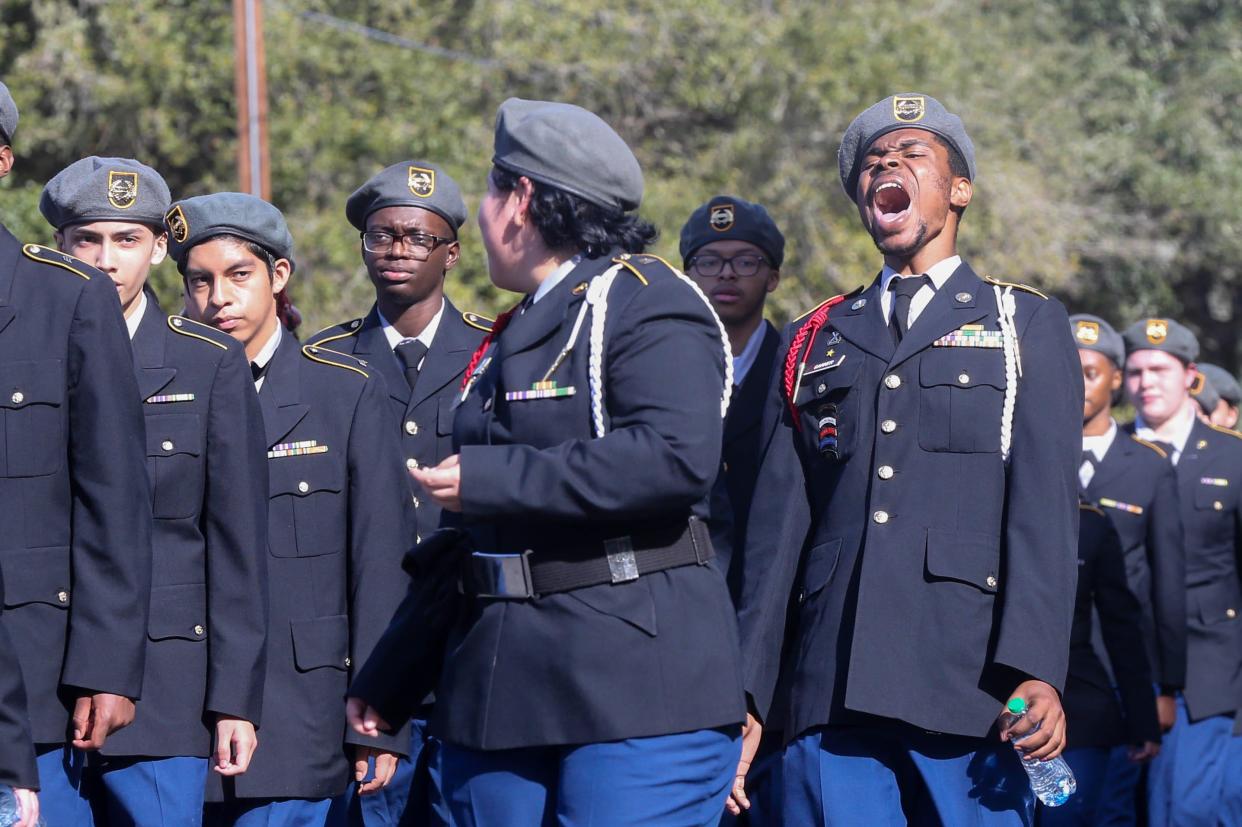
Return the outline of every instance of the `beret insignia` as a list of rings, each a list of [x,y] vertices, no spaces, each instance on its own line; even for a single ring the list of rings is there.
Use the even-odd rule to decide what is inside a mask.
[[[1189,391],[1190,395],[1198,396],[1203,393],[1207,386],[1207,377],[1201,372],[1196,372],[1196,373]]]
[[[431,197],[435,189],[435,174],[434,170],[411,165],[408,170],[408,176],[407,185],[412,194],[421,198]]]
[[[1168,326],[1166,321],[1162,319],[1148,319],[1146,326],[1146,338],[1152,344],[1160,344],[1166,339],[1168,332]]]
[[[724,232],[733,227],[735,220],[734,204],[720,204],[714,205],[710,208],[709,219],[710,226],[717,232]]]
[[[110,170],[108,178],[108,202],[117,209],[126,209],[132,207],[137,200],[138,190],[138,172],[115,170]]]
[[[185,242],[189,235],[190,231],[188,224],[181,206],[177,205],[165,215],[165,221],[174,240],[180,243]]]
[[[1084,320],[1077,322],[1075,336],[1078,342],[1085,345],[1093,345],[1098,342],[1100,329],[1098,323]]]
[[[924,119],[926,108],[925,97],[921,96],[894,96],[893,103],[893,113],[896,120],[903,123],[916,123]]]

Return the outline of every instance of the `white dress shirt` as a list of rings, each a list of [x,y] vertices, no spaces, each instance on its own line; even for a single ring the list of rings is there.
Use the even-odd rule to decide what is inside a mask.
[[[923,285],[911,300],[906,330],[911,328],[921,313],[931,301],[935,294],[952,275],[961,264],[961,257],[956,255],[938,262],[925,272],[935,287]],[[891,323],[893,295],[888,288],[892,279],[902,277],[886,264],[880,276],[880,301],[886,323]]]

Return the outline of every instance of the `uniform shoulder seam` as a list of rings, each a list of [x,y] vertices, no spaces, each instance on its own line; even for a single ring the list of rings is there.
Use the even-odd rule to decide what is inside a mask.
[[[209,326],[179,315],[169,315],[166,322],[167,326],[174,332],[187,337],[200,340],[227,351],[228,345],[213,338],[227,335]],[[194,330],[187,329],[187,326],[194,326]]]
[[[1242,439],[1242,433],[1235,430],[1211,424],[1208,424],[1210,428],[1218,432],[1240,439]]]
[[[1034,295],[1045,300],[1049,299],[1049,296],[1037,289],[1028,285],[1012,282],[1003,281],[990,276],[985,276],[984,281],[990,284],[1003,287],[1011,287]]]
[[[329,342],[340,340],[357,334],[361,327],[363,319],[357,318],[347,322],[330,326],[321,330],[309,337],[308,345],[321,346]],[[338,328],[343,328],[343,331],[325,335]]]
[[[22,253],[28,258],[37,262],[57,267],[68,271],[87,281],[91,280],[91,275],[76,265],[86,268],[91,267],[87,263],[68,254],[35,244],[26,244],[22,246]]]
[[[462,321],[469,326],[487,333],[491,333],[495,322],[495,319],[476,313],[467,311],[461,313]]]
[[[316,362],[354,372],[369,380],[370,374],[362,368],[368,368],[367,362],[354,356],[312,344],[306,344],[301,349],[302,354],[307,358]]]
[[[1164,449],[1157,445],[1141,438],[1136,435],[1131,434],[1131,439],[1137,443],[1152,450],[1156,453],[1163,459],[1168,459],[1168,454]]]

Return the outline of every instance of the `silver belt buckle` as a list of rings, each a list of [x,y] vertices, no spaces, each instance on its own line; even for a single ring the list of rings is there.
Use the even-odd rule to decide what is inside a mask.
[[[529,561],[530,551],[520,554],[499,554],[476,551],[471,553],[470,562],[474,582],[477,586],[477,597],[499,599],[529,599],[534,597]]]
[[[631,537],[625,536],[620,538],[608,539],[604,541],[604,547],[609,568],[612,584],[617,584],[630,582],[639,578],[639,573]]]

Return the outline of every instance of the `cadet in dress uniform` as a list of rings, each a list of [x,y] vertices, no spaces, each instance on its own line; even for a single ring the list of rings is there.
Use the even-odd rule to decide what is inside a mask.
[[[1121,430],[1111,415],[1112,404],[1121,389],[1126,349],[1120,335],[1102,318],[1081,314],[1070,317],[1071,331],[1078,346],[1085,388],[1082,462],[1077,473],[1086,499],[1110,517],[1122,541],[1128,584],[1143,608],[1140,628],[1159,693],[1157,704],[1162,731],[1172,727],[1176,718],[1176,695],[1186,683],[1186,625],[1185,562],[1176,474],[1165,449]],[[1134,753],[1127,743],[1114,749],[1102,781],[1104,789],[1094,812],[1099,825],[1135,825],[1142,764],[1154,755],[1157,739],[1147,748]],[[1106,669],[1127,667],[1114,663],[1097,632],[1094,650]]]
[[[453,456],[435,468],[411,472],[432,498],[459,516],[471,547],[464,558],[466,609],[451,635],[431,729],[441,742],[437,765],[452,825],[715,825],[737,761],[744,710],[731,602],[706,531],[707,499],[719,462],[729,363],[723,329],[694,283],[657,258],[641,254],[655,230],[633,214],[642,197],[643,177],[635,157],[617,134],[594,114],[568,104],[510,99],[498,111],[492,172],[478,218],[494,284],[527,296],[495,324],[458,397]],[[383,724],[379,710],[401,707],[402,688],[380,680],[350,690],[370,704],[359,723]],[[397,625],[388,630],[379,651],[394,651],[420,633]]]
[[[884,256],[886,266],[870,286],[828,301],[786,329],[765,428],[772,428],[761,465],[743,559],[743,595],[739,612],[746,680],[754,714],[747,725],[747,748],[771,708],[779,674],[788,689],[784,817],[789,824],[901,824],[907,817],[945,824],[1026,824],[1031,819],[1032,793],[1013,749],[1001,737],[1030,735],[1021,745],[1033,758],[1050,758],[1063,748],[1065,724],[1058,693],[1066,674],[1075,574],[1081,374],[1062,305],[1036,292],[979,277],[954,252],[959,221],[972,196],[974,150],[961,121],[930,96],[895,94],[864,111],[847,129],[839,153],[841,183]],[[1026,698],[1029,716],[998,737],[995,724],[1008,697]],[[793,639],[785,640],[786,617],[793,609]]]
[[[342,793],[349,782],[350,757],[364,764],[378,754],[405,752],[408,731],[377,742],[347,733],[341,703],[353,665],[367,656],[402,597],[401,555],[413,540],[413,510],[388,416],[385,384],[366,361],[314,346],[301,346],[278,322],[275,297],[286,285],[293,269],[292,238],[278,209],[251,195],[221,193],[177,201],[166,216],[171,253],[184,277],[189,315],[243,342],[259,394],[269,481],[268,517],[269,627],[261,744],[246,774],[220,781],[213,774],[207,793],[210,822],[243,825],[323,824],[332,797]]]
[[[1166,735],[1161,753],[1153,762],[1149,777],[1149,816],[1151,824],[1230,824],[1220,813],[1242,810],[1242,775],[1237,770],[1239,735],[1237,712],[1242,705],[1242,589],[1239,580],[1239,560],[1242,550],[1242,434],[1199,421],[1189,391],[1196,378],[1194,363],[1200,349],[1194,335],[1180,323],[1164,317],[1138,321],[1123,333],[1127,351],[1125,386],[1138,412],[1132,430],[1142,438],[1168,446],[1178,480],[1186,562],[1188,640],[1186,682],[1176,701],[1177,725]]]
[[[1219,398],[1218,402],[1208,414],[1208,418],[1211,424],[1229,428],[1236,428],[1239,417],[1239,404],[1242,404],[1242,388],[1235,377],[1222,367],[1212,364],[1200,362],[1196,366],[1198,371],[1205,379],[1207,384],[1215,391]]]
[[[1068,672],[1063,700],[1068,725],[1065,758],[1077,779],[1078,791],[1062,807],[1041,809],[1041,827],[1095,827],[1103,822],[1098,811],[1111,754],[1117,747],[1128,751],[1138,761],[1147,761],[1159,751],[1160,730],[1156,714],[1155,693],[1144,640],[1133,633],[1142,623],[1141,605],[1128,584],[1121,538],[1103,510],[1084,502],[1081,506],[1078,548],[1078,576]],[[1094,616],[1098,617],[1098,630],[1114,667],[1111,677],[1092,645]],[[1133,795],[1129,806],[1133,813]]]
[[[42,812],[48,823],[60,827],[91,823],[82,785],[83,749],[98,750],[112,733],[131,722],[143,682],[151,565],[151,506],[147,491],[143,421],[117,289],[106,275],[68,255],[33,244],[22,245],[0,225],[0,413],[7,439],[0,449],[0,563],[5,586],[3,623],[18,655],[38,759]],[[7,89],[0,85],[0,178],[14,165],[10,142],[16,125],[16,109]]]
[[[474,313],[459,313],[445,295],[445,279],[459,257],[458,231],[469,215],[457,183],[434,163],[414,159],[383,169],[348,198],[345,215],[361,234],[361,256],[377,295],[368,316],[323,330],[308,341],[364,359],[384,375],[390,399],[388,428],[400,438],[402,461],[412,467],[433,467],[452,454],[453,402],[458,393],[466,364],[490,327],[490,321]],[[409,757],[401,759],[391,782],[377,795],[364,794],[358,808],[351,788],[342,804],[355,824],[360,820],[370,827],[396,823],[405,809],[411,810],[407,823],[426,824],[429,807],[441,805],[427,776],[431,750],[423,755],[431,698],[412,719]],[[439,525],[441,508],[425,497],[411,477],[409,482],[420,531],[428,534]],[[369,781],[361,785],[364,793],[374,792]]]
[[[107,741],[96,810],[106,812],[110,827],[201,823],[208,756],[215,746],[214,770],[226,776],[244,772],[254,751],[262,691],[266,622],[266,465],[263,459],[262,420],[243,346],[225,333],[179,316],[166,316],[145,284],[152,267],[165,259],[167,238],[163,217],[171,204],[167,185],[156,171],[132,159],[88,157],[69,165],[46,185],[39,205],[43,215],[56,230],[57,247],[95,265],[116,283],[133,350],[133,363],[146,424],[146,457],[152,484],[153,570],[143,697],[135,723]]]

